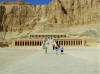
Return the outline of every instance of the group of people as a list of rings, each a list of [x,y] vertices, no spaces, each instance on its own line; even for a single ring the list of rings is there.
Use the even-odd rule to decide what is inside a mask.
[[[64,49],[64,47],[63,47],[56,43],[57,44],[53,44],[53,50],[56,50],[56,53],[57,55],[60,49],[61,55],[63,55]]]
[[[45,54],[47,54],[48,49],[51,44],[53,51],[56,51],[57,56],[59,54],[63,55],[64,49],[64,47],[62,46],[59,45],[61,44],[56,43],[53,38],[49,37],[48,37],[44,39],[43,48],[45,50]],[[60,54],[59,52],[60,50]]]

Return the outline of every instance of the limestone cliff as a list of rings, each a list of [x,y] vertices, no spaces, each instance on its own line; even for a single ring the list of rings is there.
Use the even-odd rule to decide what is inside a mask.
[[[100,18],[100,0],[54,0],[48,5],[31,5],[25,2],[20,1],[18,2],[4,2],[0,3],[0,30],[3,31],[4,31],[4,30],[13,32],[18,31],[31,30],[35,30],[39,28],[38,26],[39,24],[42,29],[44,27],[42,27],[45,23],[45,27],[50,28],[66,28],[74,26],[78,27],[76,26],[81,25],[81,26],[86,25],[91,25],[100,24],[99,20]]]

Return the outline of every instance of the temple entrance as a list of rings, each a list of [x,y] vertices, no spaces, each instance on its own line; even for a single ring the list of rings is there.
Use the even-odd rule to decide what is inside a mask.
[[[46,47],[49,49],[52,49],[52,46],[57,43],[55,41],[52,37],[46,37],[43,42],[43,48]]]

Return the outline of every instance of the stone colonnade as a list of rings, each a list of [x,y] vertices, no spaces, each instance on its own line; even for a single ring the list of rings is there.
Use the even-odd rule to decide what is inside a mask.
[[[42,46],[43,42],[43,40],[18,40],[14,41],[14,46]]]
[[[55,39],[56,43],[60,45],[61,46],[84,46],[84,41],[81,39],[56,39],[56,41]]]
[[[84,41],[81,39],[54,39],[56,43],[60,45],[61,46],[84,46]],[[14,42],[14,46],[29,46],[27,47],[34,46],[42,46],[43,42],[42,38],[41,40],[15,40]]]

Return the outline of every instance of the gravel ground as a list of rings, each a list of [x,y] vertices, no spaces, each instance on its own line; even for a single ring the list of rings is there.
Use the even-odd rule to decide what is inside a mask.
[[[0,48],[0,74],[100,74],[100,48],[98,47],[72,47],[68,48],[64,48],[64,55],[60,56],[62,55],[57,55],[55,54],[56,52],[52,50],[48,50],[48,54],[44,54],[44,51],[40,48],[33,48],[35,49],[28,48],[28,49],[26,48],[22,49],[18,48],[14,49],[15,48]]]

